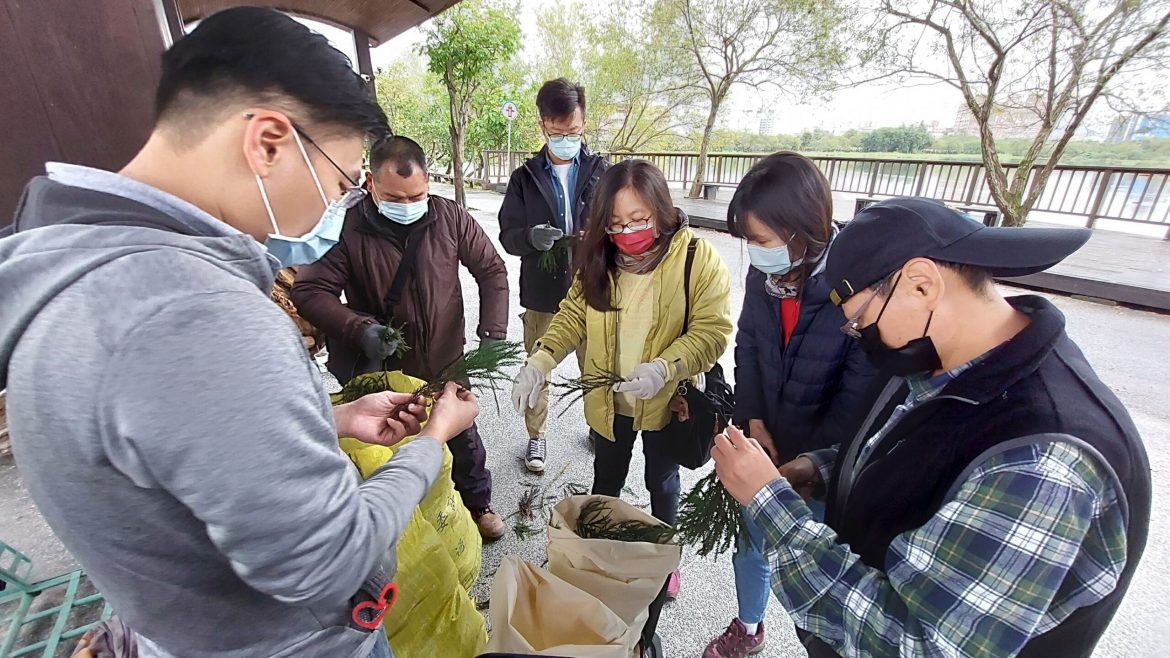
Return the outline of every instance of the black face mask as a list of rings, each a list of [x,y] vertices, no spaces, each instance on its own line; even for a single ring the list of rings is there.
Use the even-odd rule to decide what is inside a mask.
[[[878,324],[900,280],[900,273],[875,321],[869,325],[859,330],[861,347],[877,370],[896,376],[905,377],[931,372],[941,369],[941,360],[931,338],[927,334],[934,312],[929,315],[922,337],[910,341],[904,346],[897,348],[890,348],[882,341]]]

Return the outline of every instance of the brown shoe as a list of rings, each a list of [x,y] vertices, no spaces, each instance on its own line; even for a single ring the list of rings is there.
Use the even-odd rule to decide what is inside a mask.
[[[473,512],[473,516],[478,527],[481,535],[486,541],[495,541],[502,537],[506,531],[506,527],[502,518],[490,506],[477,512]]]

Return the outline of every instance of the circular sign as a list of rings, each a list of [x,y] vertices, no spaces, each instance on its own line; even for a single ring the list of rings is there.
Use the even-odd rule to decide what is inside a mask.
[[[501,107],[501,111],[505,119],[509,121],[514,120],[518,113],[518,109],[515,103],[511,101],[505,101]]]

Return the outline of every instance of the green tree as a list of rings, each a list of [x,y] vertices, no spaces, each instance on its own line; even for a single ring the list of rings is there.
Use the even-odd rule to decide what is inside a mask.
[[[708,110],[699,152],[696,174],[689,195],[695,198],[700,194],[712,135],[722,105],[734,85],[772,85],[790,92],[823,88],[832,77],[829,73],[844,64],[845,58],[837,27],[844,23],[844,13],[834,0],[661,0],[662,24],[672,26],[673,41],[687,52],[691,63],[690,71],[696,86],[707,96]]]
[[[450,137],[448,124],[446,91],[438,77],[426,70],[423,59],[414,54],[406,54],[393,61],[389,66],[376,72],[375,83],[378,102],[386,113],[391,127],[395,133],[409,137],[419,143],[426,153],[430,163],[450,163]]]
[[[587,99],[587,133],[594,147],[603,150],[628,152],[664,147],[675,135],[686,135],[697,122],[697,100],[684,75],[687,63],[684,53],[669,46],[669,37],[656,22],[655,6],[646,0],[600,6],[571,0],[556,0],[542,7],[537,17],[537,42],[541,47],[541,55],[535,64],[536,74],[542,80],[563,76],[585,86]],[[589,44],[585,48],[567,44]]]
[[[933,142],[933,138],[923,125],[909,127],[892,127],[880,128],[865,134],[861,139],[860,144],[861,150],[868,152],[883,152],[916,153],[929,148]]]
[[[1010,4],[956,0],[882,0],[882,11],[889,22],[884,30],[877,31],[879,42],[888,46],[886,66],[909,77],[927,78],[956,87],[979,129],[980,151],[991,195],[1003,214],[1005,226],[1022,226],[1090,109],[1103,96],[1117,90],[1118,75],[1128,70],[1164,71],[1170,58],[1167,34],[1170,23],[1170,6],[1165,2],[1130,0],[1020,0]],[[1008,172],[1002,161],[996,116],[1004,107],[1035,116],[1030,143],[1013,170]]]
[[[428,69],[440,77],[447,91],[448,99],[452,173],[455,185],[456,202],[466,207],[464,162],[468,125],[477,91],[487,82],[496,79],[504,65],[516,54],[520,44],[520,29],[513,12],[487,2],[471,0],[453,7],[434,19],[420,51],[428,57]]]

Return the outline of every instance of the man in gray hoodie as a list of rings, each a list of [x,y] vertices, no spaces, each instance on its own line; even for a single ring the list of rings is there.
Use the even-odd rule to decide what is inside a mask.
[[[471,425],[479,409],[472,395],[450,387],[435,403],[425,432],[364,483],[336,445],[339,434],[388,445],[419,431],[424,409],[405,395],[381,393],[333,409],[288,317],[268,299],[276,267],[310,262],[337,241],[338,219],[354,198],[365,138],[385,132],[387,120],[346,58],[318,35],[276,11],[244,7],[212,16],[163,55],[156,126],[146,146],[118,173],[53,163],[27,187],[9,237],[0,239],[0,388],[8,387],[7,409],[15,460],[40,511],[138,638],[142,656],[389,656],[376,601],[394,571],[393,545],[439,472],[442,443]]]

